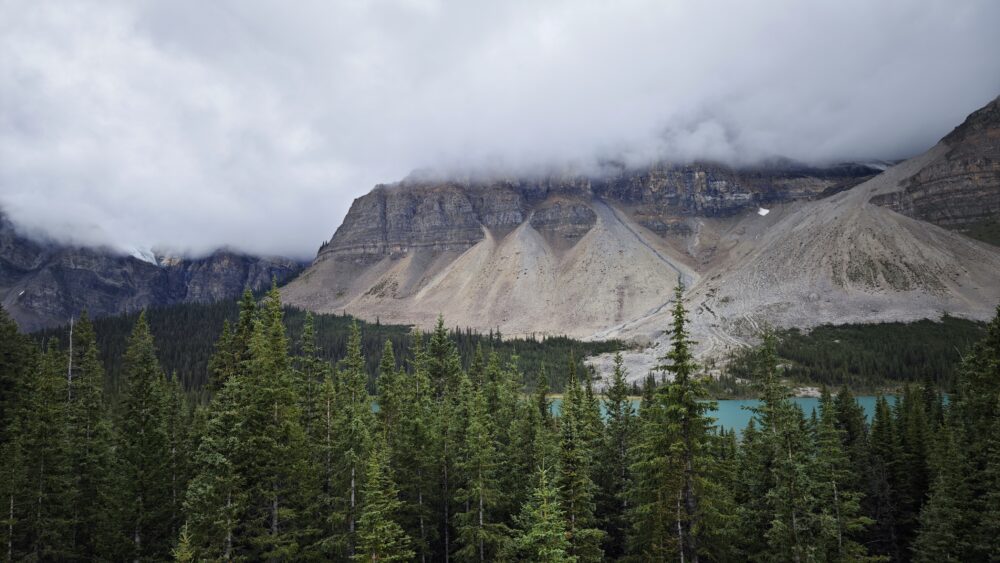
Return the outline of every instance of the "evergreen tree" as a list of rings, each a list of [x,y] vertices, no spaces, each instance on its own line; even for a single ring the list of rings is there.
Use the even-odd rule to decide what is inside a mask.
[[[500,521],[498,508],[503,498],[498,472],[502,461],[494,440],[494,428],[491,422],[485,393],[480,389],[470,394],[468,409],[468,426],[461,454],[460,470],[464,477],[464,486],[456,492],[456,500],[464,505],[464,510],[457,515],[459,548],[456,552],[456,558],[463,561],[493,561],[508,537],[506,526]]]
[[[850,487],[859,492],[863,487],[865,476],[868,472],[867,464],[869,460],[868,445],[868,434],[866,418],[863,410],[856,400],[850,389],[845,385],[839,390],[833,403],[835,418],[835,425],[841,438],[844,451],[850,457],[850,462],[847,468]]]
[[[153,339],[144,312],[136,322],[124,359],[125,388],[119,425],[119,445],[127,502],[124,515],[125,535],[131,539],[134,557],[138,559],[164,558],[169,552],[171,542],[170,499],[171,494],[168,467],[169,453],[168,438],[165,432],[164,409],[165,380],[156,358]]]
[[[453,550],[453,517],[455,510],[453,504],[455,491],[461,483],[458,465],[459,454],[467,424],[466,411],[467,399],[470,383],[466,374],[462,371],[460,357],[445,328],[443,318],[439,317],[436,327],[430,338],[426,358],[427,372],[436,396],[434,433],[435,441],[436,469],[438,473],[440,515],[438,536],[442,543],[439,551],[445,562],[449,561]]]
[[[575,363],[571,361],[569,374],[559,419],[560,439],[559,472],[557,482],[560,494],[560,502],[566,517],[566,528],[569,544],[568,554],[581,561],[600,561],[604,555],[601,549],[605,534],[597,527],[594,498],[597,490],[592,478],[592,461],[591,436],[587,425],[586,398],[576,378]]]
[[[570,554],[570,545],[566,528],[566,518],[560,505],[558,489],[549,477],[545,468],[541,466],[536,473],[537,483],[530,501],[526,503],[517,519],[517,523],[521,531],[514,541],[510,549],[509,558],[513,560],[547,563],[571,563],[577,561],[576,557]]]
[[[437,487],[437,475],[435,445],[435,432],[436,427],[433,388],[427,370],[427,354],[422,333],[414,331],[411,369],[409,375],[401,371],[397,376],[397,384],[391,387],[399,390],[398,403],[401,409],[396,430],[390,436],[391,462],[396,471],[396,476],[403,502],[401,521],[422,561],[428,561],[431,556],[431,543],[437,536],[433,521],[433,495]]]
[[[813,478],[820,509],[818,545],[821,559],[832,561],[861,561],[867,557],[866,548],[856,540],[871,522],[868,518],[861,516],[859,485],[852,460],[845,448],[845,443],[849,444],[848,431],[837,426],[845,407],[840,403],[841,391],[837,405],[824,385],[820,402],[820,415],[817,422],[816,437],[817,444]]]
[[[817,511],[811,465],[813,450],[809,435],[806,431],[801,410],[788,400],[790,390],[778,379],[773,334],[767,332],[755,363],[755,380],[759,382],[761,393],[759,406],[753,409],[756,428],[747,445],[755,450],[749,466],[742,469],[749,472],[752,483],[746,491],[763,496],[756,510],[744,513],[743,537],[749,540],[746,556],[751,559],[758,560],[801,562],[817,557],[816,518]],[[762,532],[766,545],[762,551],[754,538]]]
[[[644,416],[634,470],[639,491],[634,509],[634,552],[662,558],[675,551],[685,560],[697,562],[703,550],[701,546],[704,529],[701,524],[704,512],[706,481],[708,476],[706,454],[712,421],[706,414],[714,405],[707,401],[703,386],[697,379],[698,367],[693,358],[683,299],[683,287],[678,285],[672,312],[671,347],[658,368],[670,374],[670,380],[656,391]]]
[[[164,430],[167,440],[167,452],[166,469],[169,481],[170,494],[169,509],[170,537],[177,538],[183,523],[183,501],[189,478],[189,462],[190,454],[187,450],[188,442],[188,430],[190,426],[189,409],[183,388],[177,374],[174,374],[170,381],[166,382],[163,396]]]
[[[299,341],[299,354],[295,359],[296,370],[295,375],[297,392],[300,401],[301,419],[301,424],[307,435],[314,444],[322,438],[323,432],[322,427],[323,409],[320,398],[322,386],[329,377],[329,366],[320,356],[321,351],[317,343],[314,319],[312,313],[306,313],[302,331]]]
[[[932,451],[929,446],[932,442],[928,419],[922,394],[911,385],[906,385],[896,405],[895,427],[899,437],[900,471],[898,476],[899,508],[897,514],[897,520],[900,537],[903,545],[909,545],[915,537],[919,526],[919,514],[928,494],[931,480],[929,458]]]
[[[9,431],[17,416],[20,409],[25,403],[28,391],[31,372],[36,362],[36,350],[29,338],[20,333],[16,324],[4,308],[0,305],[0,443],[6,442],[9,437]]]
[[[938,441],[938,459],[944,460],[937,469],[929,500],[921,512],[919,533],[913,544],[914,560],[920,562],[959,562],[985,560],[977,556],[971,532],[978,524],[975,513],[969,509],[972,504],[972,493],[967,482],[971,471],[966,454],[959,446],[958,429],[947,427],[940,434]]]
[[[185,530],[189,533],[187,549],[193,550],[197,557],[208,559],[232,560],[235,556],[236,535],[242,518],[247,496],[239,465],[240,443],[243,438],[240,424],[243,416],[240,399],[246,394],[243,377],[236,375],[227,380],[210,405],[201,437],[193,457],[194,473],[186,492],[184,503],[186,522]]]
[[[870,460],[868,464],[868,477],[867,514],[874,522],[871,529],[869,542],[873,554],[886,556],[895,561],[902,560],[903,555],[897,521],[899,506],[899,481],[901,457],[899,443],[890,407],[886,398],[880,395],[876,399],[876,405],[870,435]]]
[[[635,412],[628,395],[627,373],[622,355],[619,351],[614,357],[614,367],[610,385],[606,389],[605,407],[607,415],[607,426],[597,456],[599,493],[597,499],[597,512],[602,515],[602,527],[608,534],[605,549],[607,556],[613,558],[623,556],[627,529],[626,514],[629,507],[627,493],[631,484],[630,458],[629,453],[633,443],[635,431]]]
[[[397,372],[396,362],[391,341],[387,340],[384,345],[376,384],[379,408],[378,419],[385,434],[392,437],[394,428],[398,425],[407,399],[402,375]]]
[[[993,517],[998,513],[997,472],[999,439],[992,431],[1000,427],[1000,310],[999,306],[996,316],[987,327],[986,337],[976,344],[961,366],[952,402],[945,416],[945,425],[937,434],[935,453],[931,458],[932,485],[928,499],[921,512],[919,533],[914,543],[915,560],[972,561],[995,559],[999,542],[995,533],[1000,526]],[[927,399],[924,393],[921,410]]]
[[[247,489],[246,540],[253,553],[266,558],[287,558],[295,556],[301,548],[302,537],[307,534],[303,515],[314,492],[312,478],[314,474],[306,446],[305,434],[300,424],[299,398],[293,380],[279,292],[273,285],[264,302],[251,336],[245,374],[247,391],[242,408],[245,418],[239,423],[248,434],[243,457],[247,462],[243,466]]]
[[[551,403],[548,398],[550,390],[547,372],[543,365],[537,375],[537,379],[535,393],[535,403],[541,419],[542,424],[547,427],[551,428],[552,417],[551,408]]]
[[[68,426],[71,468],[77,494],[74,498],[74,530],[72,534],[76,555],[85,559],[104,557],[108,558],[121,553],[122,545],[119,529],[122,524],[114,519],[121,507],[119,469],[114,450],[113,424],[109,417],[103,394],[104,371],[98,356],[98,349],[95,332],[85,310],[72,333],[71,390],[67,392]]]
[[[192,545],[191,537],[189,533],[186,524],[181,530],[177,545],[172,551],[173,560],[178,563],[192,563],[196,561],[196,553]]]
[[[15,555],[21,556],[21,520],[29,501],[25,498],[24,493],[27,488],[27,466],[24,457],[21,428],[20,422],[16,418],[8,425],[9,438],[0,444],[0,456],[5,461],[0,466],[0,499],[2,503],[2,517],[0,517],[0,538],[2,538],[2,548],[6,561],[14,561]]]
[[[374,445],[368,459],[362,497],[363,501],[358,521],[356,552],[352,558],[356,561],[408,561],[414,559],[415,553],[410,544],[410,539],[398,522],[402,504],[397,498],[398,492],[392,478],[387,447],[384,436],[374,440]]]
[[[360,507],[360,495],[364,483],[366,460],[370,450],[374,420],[371,397],[367,390],[367,379],[361,347],[361,337],[360,330],[355,322],[351,330],[347,355],[337,369],[337,382],[334,386],[337,394],[335,427],[334,490],[340,492],[334,496],[340,503],[337,511],[341,514],[345,525],[342,542],[351,557],[355,554],[355,538]]]
[[[38,560],[65,560],[73,557],[72,533],[74,521],[73,509],[77,492],[72,473],[71,451],[68,437],[66,356],[58,350],[57,342],[50,342],[49,348],[40,359],[29,394],[23,425],[23,446],[24,471],[21,503],[15,500],[15,511],[18,505],[23,509],[22,523],[25,536],[23,556]]]

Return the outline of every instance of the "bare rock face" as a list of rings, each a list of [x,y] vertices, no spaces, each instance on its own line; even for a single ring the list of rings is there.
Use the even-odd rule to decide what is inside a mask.
[[[875,174],[873,167],[845,165],[819,169],[778,161],[758,168],[738,169],[707,163],[684,165],[659,164],[635,170],[610,162],[595,174],[562,174],[516,178],[474,178],[439,180],[412,177],[397,184],[377,186],[372,192],[355,200],[344,221],[307,271],[283,290],[283,298],[290,304],[321,312],[347,312],[384,321],[428,324],[441,312],[458,324],[485,329],[501,324],[507,334],[531,332],[570,333],[581,337],[659,308],[680,279],[690,285],[696,279],[687,245],[700,250],[700,220],[732,218],[766,205],[814,198],[833,186]]]
[[[662,235],[681,217],[727,217],[758,205],[813,197],[842,181],[871,176],[878,171],[861,165],[814,168],[783,163],[765,167],[741,170],[713,164],[659,165],[637,170],[609,164],[605,174],[594,177],[572,175],[521,179],[445,181],[407,180],[394,185],[378,185],[370,193],[355,200],[344,221],[330,241],[321,248],[317,260],[337,259],[361,266],[376,262],[387,255],[397,255],[417,249],[430,249],[440,252],[463,251],[483,240],[487,232],[501,238],[531,217],[532,226],[570,238],[582,236],[595,219],[586,202],[597,199],[627,208],[640,224]]]
[[[272,277],[282,281],[298,272],[302,266],[293,260],[281,258],[262,258],[224,250],[201,259],[162,259],[153,263],[106,249],[80,248],[37,242],[18,233],[10,221],[0,214],[0,300],[22,329],[27,331],[62,324],[85,309],[94,317],[177,303],[209,302],[236,297],[247,287],[258,289],[271,283]]]
[[[485,330],[498,327],[507,335],[560,334],[599,339],[614,338],[653,346],[627,353],[634,377],[642,377],[661,353],[675,286],[683,282],[699,355],[717,357],[752,340],[763,325],[806,328],[820,324],[918,320],[948,314],[978,319],[990,316],[1000,296],[1000,249],[935,225],[957,226],[993,214],[998,204],[996,102],[978,112],[929,152],[900,163],[844,164],[817,169],[779,160],[743,170],[710,163],[656,164],[638,169],[606,162],[598,173],[491,179],[409,179],[393,186],[381,186],[355,201],[343,224],[305,272],[282,289],[283,298],[291,304],[319,312],[348,312],[364,318],[428,326],[442,313],[451,324]],[[596,363],[610,366],[610,357]]]
[[[545,205],[541,206],[533,212],[530,218],[530,226],[544,236],[553,246],[562,247],[571,246],[589,232],[597,220],[596,213],[588,206],[578,202],[557,200]]]
[[[875,196],[871,201],[901,213],[949,228],[961,230],[980,222],[1000,223],[1000,96],[986,106],[970,115],[962,124],[941,140],[940,144],[945,148],[939,156],[901,183],[898,190]]]

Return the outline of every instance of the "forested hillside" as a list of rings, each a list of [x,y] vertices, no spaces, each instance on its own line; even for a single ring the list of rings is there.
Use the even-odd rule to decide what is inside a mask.
[[[208,381],[210,359],[225,324],[237,322],[241,304],[237,301],[227,300],[209,304],[182,304],[146,310],[146,319],[157,342],[157,357],[166,373],[176,374],[185,389],[197,394]],[[525,386],[533,389],[538,372],[546,371],[551,391],[561,391],[564,382],[566,359],[572,357],[580,370],[584,369],[583,359],[588,356],[617,350],[622,345],[617,341],[585,342],[564,337],[510,338],[492,331],[486,334],[456,327],[450,331],[450,337],[459,351],[463,367],[468,368],[478,346],[497,353],[503,361],[515,361],[520,372],[527,375]],[[371,391],[376,374],[382,347],[387,340],[392,342],[400,365],[407,365],[412,358],[412,335],[410,326],[367,323],[346,315],[319,314],[313,316],[318,357],[331,363],[345,356],[351,324],[357,322],[361,328],[363,353]],[[98,354],[107,375],[109,389],[119,389],[127,339],[139,315],[132,314],[100,318],[92,321],[97,336]],[[298,346],[307,314],[302,310],[284,307],[284,320],[294,353],[300,353]],[[34,338],[42,345],[55,338],[65,342],[69,326],[35,332]],[[255,297],[246,294],[243,306]]]
[[[316,320],[305,316],[299,329],[290,331],[276,290],[259,303],[248,298],[216,342],[209,364],[209,403],[192,402],[162,368],[147,316],[138,315],[121,356],[119,386],[106,390],[94,325],[84,317],[74,328],[71,352],[50,339],[45,349],[19,332],[6,313],[0,313],[0,493],[4,512],[0,536],[6,558],[13,560],[558,561],[866,561],[986,561],[1000,550],[1000,310],[981,341],[965,354],[949,402],[933,387],[907,387],[893,406],[881,398],[870,425],[848,390],[823,395],[819,412],[808,417],[792,403],[782,381],[772,334],[748,359],[761,403],[740,439],[731,431],[719,433],[708,416],[704,374],[692,357],[684,305],[677,299],[663,364],[670,381],[658,387],[647,377],[638,411],[633,410],[620,360],[605,398],[597,398],[588,375],[566,358],[564,398],[559,416],[553,416],[543,386],[532,395],[521,394],[522,374],[495,351],[475,352],[467,367],[442,321],[430,335],[412,335],[406,361],[390,342],[379,353],[375,394],[370,390],[362,325],[351,322],[344,355],[333,365],[318,354]]]
[[[945,315],[940,321],[923,320],[909,323],[887,323],[833,326],[825,325],[803,332],[797,329],[783,330],[776,335],[778,339],[777,353],[790,364],[786,372],[793,379],[830,385],[847,385],[857,389],[874,390],[897,383],[931,381],[941,388],[948,389],[953,385],[964,352],[985,334],[985,324]]]

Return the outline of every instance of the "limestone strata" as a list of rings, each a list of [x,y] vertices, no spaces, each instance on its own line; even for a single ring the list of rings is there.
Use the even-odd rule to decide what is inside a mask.
[[[873,197],[872,201],[901,213],[946,227],[961,230],[970,225],[984,221],[993,222],[1000,221],[1000,96],[985,107],[973,113],[960,126],[940,141],[943,148],[937,157],[911,176],[900,183],[899,189]]]

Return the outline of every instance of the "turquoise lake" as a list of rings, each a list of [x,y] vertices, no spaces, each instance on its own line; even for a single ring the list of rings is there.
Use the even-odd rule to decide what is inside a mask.
[[[716,400],[717,408],[709,413],[716,420],[716,424],[727,429],[736,429],[740,431],[747,426],[752,415],[749,409],[758,405],[761,401],[753,399],[745,400]],[[819,399],[810,397],[800,397],[790,399],[801,408],[808,418],[814,409],[818,410]],[[870,422],[874,413],[876,396],[860,396],[855,399],[863,409]],[[561,404],[561,399],[556,398],[551,400],[553,413],[558,414]],[[891,405],[895,400],[894,396],[886,396]],[[633,404],[634,408],[638,410],[639,402],[637,399]]]

